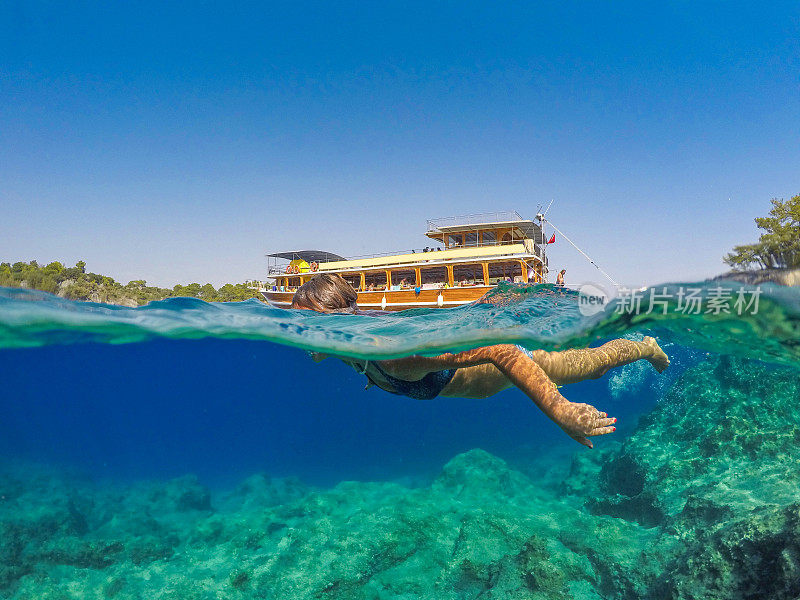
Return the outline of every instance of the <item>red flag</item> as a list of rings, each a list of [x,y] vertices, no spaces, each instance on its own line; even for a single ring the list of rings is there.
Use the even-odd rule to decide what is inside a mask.
[[[555,234],[553,234],[549,241],[546,243],[549,244],[555,243]]]

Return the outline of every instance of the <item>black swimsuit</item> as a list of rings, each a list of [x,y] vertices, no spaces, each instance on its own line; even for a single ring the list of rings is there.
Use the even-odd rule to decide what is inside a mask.
[[[390,393],[406,396],[414,399],[427,400],[436,398],[453,378],[457,369],[450,369],[429,373],[419,380],[415,381],[408,381],[396,378],[389,374],[376,362],[367,361],[363,366],[357,362],[343,361],[349,364],[360,373],[365,375],[371,383]]]

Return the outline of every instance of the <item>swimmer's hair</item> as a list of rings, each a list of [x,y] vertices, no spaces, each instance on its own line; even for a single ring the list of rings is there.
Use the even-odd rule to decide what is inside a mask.
[[[323,273],[314,276],[297,290],[293,297],[291,307],[315,310],[321,312],[344,310],[355,310],[357,306],[357,294],[350,284],[345,281],[340,275]]]

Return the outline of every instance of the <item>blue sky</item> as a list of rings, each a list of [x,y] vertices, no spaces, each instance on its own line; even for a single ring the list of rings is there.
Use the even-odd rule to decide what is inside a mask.
[[[126,281],[143,278],[154,284],[237,281],[263,276],[266,251],[314,247],[348,255],[424,246],[426,218],[512,208],[529,217],[554,198],[550,219],[618,280],[629,285],[704,278],[723,271],[721,256],[734,245],[758,237],[752,218],[767,212],[770,198],[800,194],[800,4],[779,2],[581,3],[299,3],[66,3],[6,2],[0,14],[0,260],[87,261],[89,269]],[[597,272],[561,239],[551,250],[551,267],[567,267],[569,282],[598,281]]]

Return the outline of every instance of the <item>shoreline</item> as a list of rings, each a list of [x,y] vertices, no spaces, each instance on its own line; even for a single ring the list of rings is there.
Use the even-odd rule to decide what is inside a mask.
[[[794,269],[765,269],[750,271],[730,271],[717,276],[713,278],[714,281],[723,280],[731,280],[750,285],[758,285],[764,283],[773,283],[784,286],[793,287],[800,286],[800,268]]]

